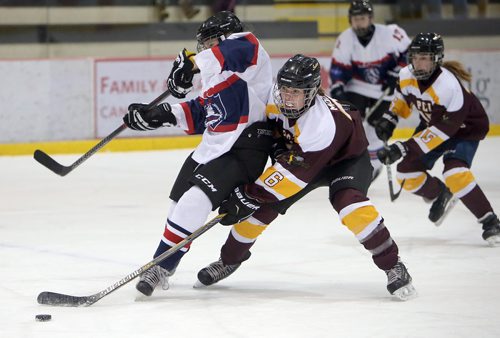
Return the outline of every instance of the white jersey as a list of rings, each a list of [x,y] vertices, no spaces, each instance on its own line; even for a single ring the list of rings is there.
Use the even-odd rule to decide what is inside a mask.
[[[213,48],[201,52],[195,56],[195,62],[200,71],[202,87],[202,95],[193,100],[172,106],[173,112],[177,119],[177,125],[190,134],[203,134],[202,141],[195,150],[192,157],[196,162],[204,164],[220,156],[229,151],[245,128],[252,123],[266,120],[265,110],[269,92],[272,86],[272,69],[269,55],[264,49],[256,37],[251,32],[234,33]]]
[[[388,71],[398,72],[400,68],[406,66],[406,52],[411,42],[406,33],[402,28],[394,24],[388,25],[374,24],[375,28],[373,35],[371,39],[365,47],[360,42],[354,31],[350,28],[341,33],[336,42],[332,55],[332,61],[330,73],[331,80],[333,85],[340,82],[345,85],[345,91],[352,92],[371,98],[378,99],[382,94],[382,83]],[[385,99],[390,100],[392,96]]]

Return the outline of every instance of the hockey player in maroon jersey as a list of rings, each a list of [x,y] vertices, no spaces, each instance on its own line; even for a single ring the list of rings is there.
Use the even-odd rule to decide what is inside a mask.
[[[366,195],[371,182],[372,168],[367,149],[367,142],[359,112],[351,105],[343,104],[325,95],[320,86],[320,65],[316,59],[298,54],[288,60],[279,71],[268,108],[268,118],[275,123],[280,136],[278,146],[274,153],[274,162],[255,182],[238,187],[220,207],[218,212],[227,214],[220,223],[228,225],[234,224],[227,240],[221,250],[220,259],[200,271],[198,275],[198,286],[213,284],[233,273],[250,255],[250,249],[258,237],[273,220],[309,192],[320,186],[329,186],[329,201],[339,215],[341,223],[349,229],[372,255],[374,263],[388,275],[387,290],[404,301],[416,295],[410,275],[398,255],[398,248],[385,225],[382,217]]]
[[[374,169],[374,179],[383,168],[375,153],[383,147],[383,143],[377,138],[373,125],[389,107],[397,81],[399,69],[407,65],[407,51],[410,41],[405,31],[399,26],[394,24],[386,25],[373,22],[374,13],[372,4],[366,0],[353,0],[349,8],[349,20],[351,27],[342,32],[337,39],[333,50],[330,73],[331,83],[331,97],[354,104],[365,119],[364,124],[365,131],[369,144],[368,149]],[[375,105],[380,97],[384,98],[370,114],[371,107]]]
[[[376,126],[377,135],[385,142],[391,137],[398,121],[398,116],[406,118],[415,110],[420,116],[420,123],[412,138],[404,142],[396,142],[386,149],[379,151],[378,156],[383,163],[390,164],[402,158],[404,159],[397,165],[397,177],[400,184],[404,181],[403,188],[429,201],[433,201],[428,218],[433,222],[440,222],[453,196],[460,199],[463,203],[474,215],[482,225],[482,238],[492,245],[500,241],[500,222],[491,205],[476,181],[470,169],[480,140],[484,138],[489,129],[489,121],[484,109],[476,96],[465,88],[460,80],[471,81],[471,76],[458,61],[443,62],[444,46],[441,36],[435,33],[419,33],[413,40],[409,49],[410,65],[402,69],[399,76],[399,87],[388,111]],[[444,164],[443,174],[444,183],[439,179],[430,175],[429,171],[441,156]]]
[[[198,98],[177,104],[163,103],[150,110],[146,110],[146,105],[132,104],[124,118],[125,125],[136,130],[148,130],[174,125],[183,129],[189,134],[203,134],[202,141],[183,164],[170,194],[172,200],[162,238],[154,254],[157,257],[203,226],[210,212],[218,208],[235,187],[247,182],[253,182],[262,172],[266,164],[272,140],[265,113],[269,93],[272,87],[272,70],[269,56],[255,36],[249,32],[244,32],[240,20],[232,12],[220,12],[205,21],[197,30],[198,54],[191,53],[183,49],[175,62],[167,82],[171,94],[177,98],[184,98],[192,87],[192,80],[195,72],[201,73],[202,93]],[[143,295],[150,296],[158,285],[168,289],[168,277],[174,273],[179,262],[189,248],[189,244],[142,274],[136,287]]]

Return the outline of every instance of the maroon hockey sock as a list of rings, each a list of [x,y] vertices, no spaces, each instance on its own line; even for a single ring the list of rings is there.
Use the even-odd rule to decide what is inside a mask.
[[[423,186],[417,191],[413,193],[424,198],[431,200],[434,200],[439,194],[441,190],[441,188],[444,184],[438,178],[431,176],[427,173],[427,179]]]
[[[243,243],[236,240],[232,234],[230,233],[225,243],[221,249],[221,256],[222,262],[226,265],[232,265],[240,263],[248,259],[249,255],[249,251],[255,242],[249,243]]]
[[[366,249],[372,253],[372,257],[374,262],[380,269],[385,270],[389,270],[397,263],[398,259],[398,246],[391,237],[388,230],[382,221],[378,226],[373,232],[370,236],[369,236],[361,243]]]
[[[471,191],[464,196],[460,198],[463,203],[474,215],[478,219],[482,217],[489,212],[493,212],[493,210],[490,203],[484,194],[481,188],[477,184]]]

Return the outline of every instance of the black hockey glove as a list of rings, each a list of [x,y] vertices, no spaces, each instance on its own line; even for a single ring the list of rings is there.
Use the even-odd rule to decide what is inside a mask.
[[[169,90],[173,96],[179,99],[185,98],[185,97],[191,90],[193,86],[192,82],[194,74],[195,75],[193,58],[196,54],[183,49],[179,54],[174,62],[172,69],[169,76],[167,80],[167,85]]]
[[[245,190],[244,185],[239,187],[235,188],[227,200],[223,201],[219,209],[219,214],[225,213],[227,214],[220,222],[221,224],[226,225],[232,225],[243,221],[248,218],[256,211],[260,208],[260,203],[256,200],[247,196],[244,190]]]
[[[380,119],[375,122],[374,126],[377,137],[381,140],[385,142],[391,138],[396,127],[398,122],[398,118],[395,114],[390,111],[388,111],[382,115]]]
[[[389,96],[393,94],[396,87],[398,83],[399,77],[399,73],[391,70],[390,70],[388,71],[387,71],[385,79],[382,82],[382,88],[381,86],[382,91],[384,91],[388,88],[390,89],[389,90],[387,94]]]
[[[171,106],[167,103],[163,103],[148,110],[146,104],[133,103],[128,108],[128,113],[122,119],[129,129],[144,131],[156,129],[160,127],[176,125],[177,122],[175,117],[171,110]]]
[[[381,162],[387,165],[389,165],[395,162],[406,155],[408,150],[406,145],[404,144],[406,143],[399,142],[395,142],[395,143],[386,148],[386,147],[383,148],[378,151],[377,152],[377,156]]]
[[[341,101],[347,101],[347,97],[344,90],[344,86],[342,83],[338,83],[334,85],[333,85],[330,90],[330,96],[335,99]]]

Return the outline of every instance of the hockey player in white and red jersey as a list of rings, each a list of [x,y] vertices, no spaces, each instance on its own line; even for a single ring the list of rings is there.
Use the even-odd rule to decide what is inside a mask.
[[[271,131],[266,120],[265,110],[268,96],[272,86],[272,70],[269,56],[255,36],[249,32],[243,32],[243,25],[232,12],[219,12],[205,21],[197,31],[198,54],[191,53],[184,49],[175,61],[167,82],[171,94],[178,98],[184,98],[191,88],[194,74],[200,73],[203,92],[198,98],[178,104],[163,103],[148,111],[144,104],[132,104],[123,120],[127,126],[136,130],[149,130],[172,125],[182,128],[189,134],[202,134],[202,142],[187,159],[180,171],[170,194],[172,200],[162,238],[154,254],[157,257],[203,226],[210,212],[218,208],[223,200],[239,185],[253,181],[263,172],[272,142]],[[136,287],[143,295],[150,296],[158,285],[168,289],[168,277],[173,274],[182,257],[190,249],[187,245],[174,254],[142,274]]]
[[[226,225],[234,224],[227,240],[221,250],[220,259],[199,271],[197,286],[214,284],[234,272],[250,255],[250,249],[258,237],[274,219],[311,191],[322,186],[329,186],[329,201],[339,215],[341,223],[347,227],[370,253],[376,266],[387,273],[387,290],[403,301],[416,295],[410,275],[398,255],[398,248],[385,225],[382,217],[366,195],[371,182],[372,168],[367,150],[367,143],[360,114],[352,105],[343,104],[325,95],[320,86],[321,82],[319,62],[314,58],[298,54],[288,60],[279,71],[268,108],[268,118],[275,123],[279,138],[274,153],[274,162],[255,182],[238,187],[220,207],[218,212],[227,214],[220,222]]]
[[[482,225],[482,238],[492,245],[500,242],[500,222],[491,205],[476,181],[471,171],[472,162],[480,141],[485,137],[489,129],[489,121],[486,113],[476,96],[465,88],[461,81],[471,82],[471,75],[464,68],[462,64],[456,61],[443,62],[444,52],[444,44],[441,36],[435,33],[419,33],[413,40],[409,49],[410,65],[402,69],[399,76],[399,87],[389,110],[376,125],[376,132],[382,140],[386,141],[391,137],[399,116],[406,118],[413,112],[420,114],[420,123],[412,138],[404,142],[396,142],[386,149],[381,150],[378,155],[382,162],[389,164],[403,158],[397,167],[397,178],[404,189],[422,197],[427,201],[433,201],[429,214],[429,219],[439,224],[454,194],[470,210]],[[445,183],[428,172],[441,156],[444,164],[443,174]]]
[[[330,73],[331,83],[331,96],[336,99],[348,101],[356,106],[365,120],[364,125],[369,144],[368,149],[374,169],[374,178],[380,173],[382,166],[376,155],[377,151],[383,147],[382,142],[376,136],[373,128],[374,124],[388,108],[396,85],[399,70],[407,64],[407,51],[410,41],[405,31],[400,27],[394,24],[388,25],[373,23],[373,8],[370,1],[362,1],[356,0],[351,2],[349,9],[349,20],[351,27],[340,34],[333,49]],[[369,112],[379,99],[385,96],[377,108],[370,113]]]

